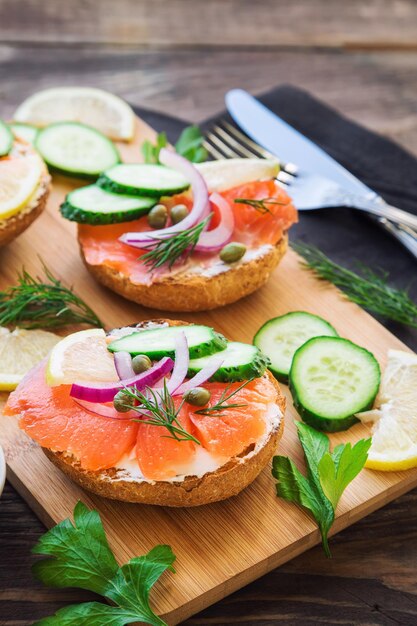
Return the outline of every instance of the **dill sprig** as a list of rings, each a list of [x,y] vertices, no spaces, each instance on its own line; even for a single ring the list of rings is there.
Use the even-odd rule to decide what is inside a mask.
[[[85,324],[101,328],[103,325],[99,318],[89,306],[69,288],[65,287],[58,279],[54,277],[50,270],[43,264],[44,277],[33,277],[24,268],[18,275],[18,284],[9,287],[5,290],[0,292],[0,326],[17,325],[23,328],[31,329],[38,328],[57,328],[72,324]]]
[[[361,306],[379,317],[398,322],[411,327],[417,328],[417,305],[410,297],[407,291],[391,287],[387,282],[389,277],[388,273],[381,271],[377,272],[362,264],[358,264],[359,274],[345,268],[334,262],[316,247],[302,243],[293,244],[293,249],[304,258],[304,266],[312,270],[321,278],[329,281],[341,289],[348,299]]]
[[[133,420],[142,424],[146,424],[163,427],[167,429],[169,433],[166,437],[175,439],[177,441],[192,441],[199,445],[201,444],[196,438],[183,427],[178,418],[180,412],[184,403],[184,399],[182,400],[177,409],[172,396],[167,388],[166,379],[164,379],[164,387],[160,390],[156,390],[146,387],[145,394],[132,387],[123,389],[125,394],[139,403],[136,407],[126,403],[126,407],[135,411],[147,419]]]
[[[198,242],[200,236],[203,231],[209,222],[213,214],[211,213],[207,218],[190,228],[168,237],[161,236],[159,237],[154,237],[156,244],[150,244],[149,249],[140,259],[149,267],[148,272],[167,264],[170,269],[181,256],[188,257],[193,251]]]
[[[210,415],[214,413],[221,415],[227,409],[243,407],[248,405],[245,403],[228,403],[228,399],[229,400],[250,382],[253,379],[250,379],[245,381],[237,388],[229,393],[231,385],[227,386],[222,393],[218,401],[212,406],[201,409],[195,411],[196,414],[205,415]]]
[[[269,209],[267,205],[270,204],[283,205],[284,203],[279,201],[275,198],[253,199],[238,198],[233,200],[235,203],[246,204],[254,208],[263,214],[267,213],[272,214],[271,210]]]

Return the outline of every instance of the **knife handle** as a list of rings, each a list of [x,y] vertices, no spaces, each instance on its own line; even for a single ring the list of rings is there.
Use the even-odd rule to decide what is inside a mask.
[[[377,222],[386,230],[406,248],[412,255],[417,260],[417,233],[411,229],[406,227],[405,228],[391,222],[384,217],[372,217]]]
[[[361,210],[366,211],[372,214],[388,220],[401,226],[409,227],[411,229],[417,231],[417,216],[394,206],[380,201],[379,198],[373,199],[369,199],[353,194],[345,194],[345,201],[342,205]]]

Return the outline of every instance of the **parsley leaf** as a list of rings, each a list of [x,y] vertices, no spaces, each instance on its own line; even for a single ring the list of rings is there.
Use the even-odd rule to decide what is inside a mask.
[[[336,508],[340,498],[347,485],[358,475],[365,463],[371,440],[361,440],[352,447],[350,443],[338,445],[331,454],[329,450],[329,440],[327,436],[304,423],[298,421],[297,425],[298,435],[304,452],[307,469],[307,476],[303,475],[288,457],[280,456],[274,456],[272,474],[278,480],[277,487],[277,495],[288,501],[293,502],[309,510],[315,519],[321,534],[323,547],[327,557],[331,556],[328,544],[328,533],[334,521]]]
[[[77,587],[95,592],[112,601],[117,606],[110,606],[96,602],[73,605],[60,610],[57,614],[39,621],[35,626],[100,626],[104,623],[111,626],[122,626],[138,621],[157,626],[161,626],[165,623],[153,613],[149,603],[149,594],[152,587],[166,569],[171,568],[175,558],[170,546],[158,545],[146,555],[134,558],[123,566],[119,567],[107,541],[98,511],[92,511],[79,501],[74,510],[74,526],[68,518],[44,534],[32,552],[52,557],[39,560],[33,567],[33,574],[47,585],[61,588],[68,587]]]
[[[185,127],[175,145],[176,152],[192,162],[198,163],[208,160],[208,155],[207,150],[203,147],[204,136],[198,126],[194,125]],[[166,133],[164,132],[158,134],[155,144],[148,140],[143,143],[141,148],[145,163],[152,164],[157,164],[159,161],[159,152],[162,147],[166,147],[168,143]]]
[[[162,147],[166,147],[168,143],[166,133],[162,132],[157,135],[156,144],[154,144],[149,140],[147,140],[143,143],[141,148],[145,163],[150,164],[159,164],[159,153]]]
[[[371,443],[371,438],[359,441],[352,447],[350,443],[338,445],[331,455],[328,451],[322,458],[318,466],[318,470],[320,481],[323,491],[335,510],[343,492],[347,486],[359,473],[363,467],[366,461]]]

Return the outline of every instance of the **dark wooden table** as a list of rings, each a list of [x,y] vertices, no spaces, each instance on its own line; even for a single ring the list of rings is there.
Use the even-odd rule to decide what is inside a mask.
[[[233,0],[215,1],[158,0],[155,11],[147,10],[147,2],[126,0],[116,3],[105,0],[99,3],[87,3],[76,0],[60,3],[49,0],[0,0],[0,115],[7,118],[22,98],[41,87],[59,84],[80,84],[101,86],[125,97],[131,102],[197,122],[223,108],[224,91],[238,85],[256,93],[286,81],[305,88],[368,127],[383,132],[417,154],[417,6],[413,0],[392,3],[384,0],[333,2],[313,0],[298,3],[286,2]],[[417,493],[413,491],[333,538],[333,560],[325,559],[319,547],[312,550],[187,621],[188,625],[244,623],[248,626],[273,625],[359,624],[368,625],[417,624],[417,534],[416,515]],[[11,487],[7,486],[0,503],[0,625],[25,626],[71,602],[87,599],[87,592],[45,589],[32,579],[30,550],[45,528]]]

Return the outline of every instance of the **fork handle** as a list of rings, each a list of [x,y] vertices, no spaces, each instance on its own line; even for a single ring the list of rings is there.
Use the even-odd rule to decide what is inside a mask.
[[[348,195],[346,206],[368,212],[379,217],[388,219],[391,222],[398,224],[399,226],[404,225],[409,227],[417,231],[417,215],[413,214],[381,201],[369,199],[353,195]]]
[[[385,229],[407,249],[416,260],[417,258],[417,232],[412,231],[412,229],[405,229],[398,225],[391,222],[384,217],[377,217],[372,216],[372,219]]]

